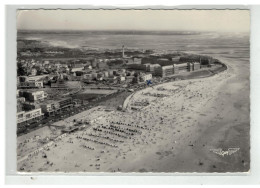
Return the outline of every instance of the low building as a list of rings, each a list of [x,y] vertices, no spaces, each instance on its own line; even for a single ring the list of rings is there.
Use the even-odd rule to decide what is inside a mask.
[[[58,101],[59,105],[59,106],[61,109],[73,106],[73,102],[71,97],[67,98],[65,98]]]
[[[51,100],[47,101],[39,106],[41,107],[43,113],[47,115],[51,115],[53,112],[53,114],[58,110],[60,109],[60,105],[59,105],[58,101]]]
[[[27,81],[23,82],[20,82],[18,87],[23,88],[43,88],[43,81]]]
[[[26,123],[31,123],[41,119],[43,115],[41,109],[42,108],[37,108],[39,109],[35,109],[30,111],[25,112],[27,111],[22,111],[17,113],[17,124],[18,126],[28,124]]]
[[[71,70],[71,72],[75,72],[84,70],[84,66],[82,67],[75,67],[71,68],[70,72]]]
[[[142,75],[140,79],[141,79],[141,81],[145,82],[145,81],[153,79],[152,78],[152,74],[144,74],[146,75]]]
[[[74,104],[71,97],[67,98],[58,100],[49,100],[42,102],[44,103],[39,104],[40,108],[41,108],[43,113],[48,116],[52,114],[54,114],[59,111],[63,109],[72,107]]]

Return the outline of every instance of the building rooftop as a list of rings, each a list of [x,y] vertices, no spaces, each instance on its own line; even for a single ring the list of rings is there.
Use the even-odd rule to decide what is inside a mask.
[[[181,63],[177,64],[174,64],[174,67],[178,67],[187,66],[187,63]]]
[[[166,66],[162,66],[162,69],[166,69],[173,68],[173,65],[170,65]]]

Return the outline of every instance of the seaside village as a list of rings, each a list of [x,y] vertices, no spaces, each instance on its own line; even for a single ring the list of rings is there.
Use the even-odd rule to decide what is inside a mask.
[[[155,54],[132,56],[126,56],[124,46],[121,52],[121,57],[107,59],[94,57],[86,58],[61,59],[57,58],[50,59],[18,58],[17,95],[17,134],[25,133],[29,129],[33,129],[47,123],[53,122],[59,120],[64,119],[65,115],[78,113],[92,107],[90,103],[94,103],[103,97],[112,96],[119,92],[131,93],[137,90],[139,86],[145,87],[149,87],[147,83],[155,84],[163,82],[169,78],[179,75],[188,74],[191,72],[195,72],[207,67],[217,66],[216,60],[207,56],[190,55],[169,57],[162,56],[161,54]],[[87,99],[75,97],[77,94],[86,92]],[[97,98],[94,96],[100,96]]]

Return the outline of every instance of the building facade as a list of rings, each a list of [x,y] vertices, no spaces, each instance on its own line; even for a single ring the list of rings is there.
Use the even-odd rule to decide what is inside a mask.
[[[62,110],[62,108],[71,107],[73,104],[72,98],[70,96],[69,98],[65,98],[58,101],[59,106]]]
[[[174,74],[176,74],[190,71],[190,67],[189,63],[182,63],[180,64],[174,64]]]
[[[48,116],[49,115],[54,114],[56,112],[65,108],[69,108],[69,107],[73,106],[73,102],[71,97],[67,98],[66,98],[59,100],[50,100],[43,102],[45,103],[40,104],[40,107],[43,113]]]
[[[51,88],[66,88],[67,86],[66,87],[66,82],[64,80],[58,79],[57,81],[53,83],[52,81],[51,85]]]
[[[165,77],[173,75],[174,73],[173,65],[169,65],[169,66],[156,67],[155,70],[155,74],[156,76]]]
[[[51,115],[50,114],[55,112],[60,109],[59,103],[56,101],[49,101],[44,104],[41,104],[40,106],[42,110],[43,113],[47,115]]]
[[[40,100],[45,100],[43,99],[47,98],[47,94],[43,91],[20,91],[19,94],[20,97],[24,97],[27,101],[34,102]]]
[[[149,64],[147,68],[147,70],[149,73],[150,71],[153,76],[155,73],[155,68],[160,67],[162,67],[158,64]]]
[[[41,109],[42,108],[37,108],[39,109],[30,110],[32,111],[26,111],[28,112],[22,111],[17,113],[17,123],[18,127],[20,125],[25,125],[25,124],[34,122],[41,119],[43,115]]]
[[[43,88],[43,81],[28,81],[24,82],[20,82],[18,87],[23,88]]]

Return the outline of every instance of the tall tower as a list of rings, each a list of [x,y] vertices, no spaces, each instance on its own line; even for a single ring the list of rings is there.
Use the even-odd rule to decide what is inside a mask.
[[[125,57],[124,52],[124,44],[122,47],[122,58],[124,58]]]

